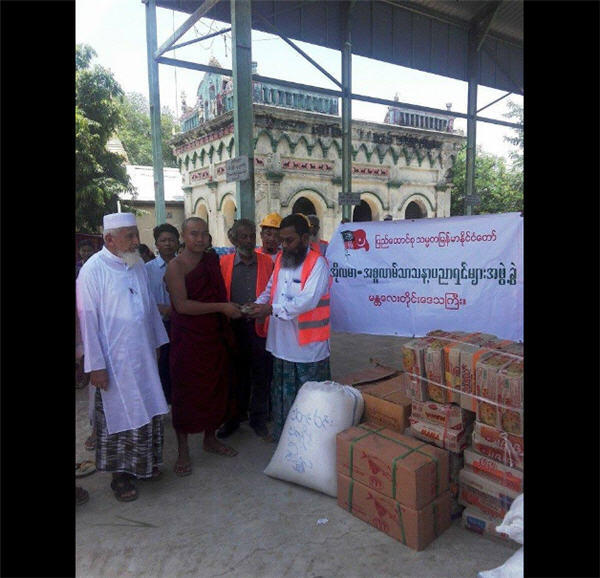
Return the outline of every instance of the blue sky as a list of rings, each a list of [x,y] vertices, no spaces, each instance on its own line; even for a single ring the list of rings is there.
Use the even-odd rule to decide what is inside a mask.
[[[76,0],[76,42],[90,44],[98,54],[97,62],[110,69],[125,91],[133,91],[148,94],[145,18],[145,5],[139,0]],[[454,111],[467,112],[467,83],[357,56],[353,56],[352,87],[355,93],[392,99],[397,92],[401,101],[444,109],[450,101]],[[278,37],[253,30],[252,39],[252,59],[257,61],[259,74],[333,89],[338,88],[319,71]],[[175,112],[180,112],[181,95],[184,91],[188,105],[195,104],[195,92],[203,73],[159,64],[160,100],[162,106],[167,106]],[[231,34],[229,33],[164,54],[167,56],[207,64],[210,57],[214,56],[224,68],[231,68]],[[485,123],[477,123],[477,143],[486,152],[506,156],[514,148],[503,141],[503,136],[514,136],[513,130]],[[336,78],[341,79],[341,54],[337,51],[304,43],[296,42],[300,47]],[[158,45],[162,44],[187,18],[188,14],[157,8]],[[352,112],[355,119],[383,122],[387,107],[353,100]],[[178,41],[183,42],[226,27],[224,23],[202,19]],[[506,110],[506,99],[523,105],[523,97],[512,95],[482,112],[484,116],[506,120],[502,115]],[[478,109],[505,93],[480,86],[478,92]],[[456,119],[455,127],[466,131],[466,120]]]

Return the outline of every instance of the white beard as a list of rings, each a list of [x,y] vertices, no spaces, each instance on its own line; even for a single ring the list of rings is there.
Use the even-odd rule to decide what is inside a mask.
[[[127,267],[131,267],[137,263],[141,258],[140,254],[138,249],[128,252],[119,252],[118,255],[125,263]]]

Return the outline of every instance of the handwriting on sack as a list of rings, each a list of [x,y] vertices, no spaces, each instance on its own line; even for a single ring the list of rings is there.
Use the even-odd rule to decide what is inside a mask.
[[[326,414],[321,414],[317,408],[311,413],[305,413],[297,408],[292,408],[289,414],[287,424],[287,452],[283,459],[290,463],[296,472],[301,473],[313,469],[313,463],[305,454],[315,447],[312,441],[319,441],[312,436],[333,426],[335,421]]]

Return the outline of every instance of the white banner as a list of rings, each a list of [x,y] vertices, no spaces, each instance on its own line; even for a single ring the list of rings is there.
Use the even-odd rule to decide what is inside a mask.
[[[430,219],[346,223],[338,227],[327,249],[327,256],[332,273],[331,304],[332,327],[333,331],[384,335],[421,336],[434,329],[492,333],[502,339],[523,340],[523,219],[518,212],[500,214]]]

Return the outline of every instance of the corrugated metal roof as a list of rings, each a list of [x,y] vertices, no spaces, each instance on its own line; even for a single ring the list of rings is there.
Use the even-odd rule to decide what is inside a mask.
[[[352,50],[354,54],[461,80],[467,82],[468,31],[474,20],[487,10],[497,5],[497,9],[490,24],[479,54],[479,84],[496,89],[523,93],[523,0],[505,0],[501,3],[470,0],[359,0],[355,5],[352,26]],[[342,42],[343,18],[346,2],[303,0],[284,2],[277,0],[252,0],[253,29],[273,33],[271,24],[289,38],[339,50]],[[203,3],[199,0],[155,0],[158,7],[191,13]],[[220,0],[205,16],[224,22],[230,22],[230,0]]]

